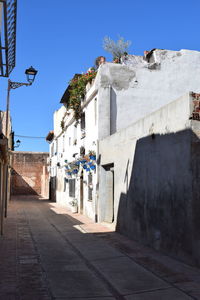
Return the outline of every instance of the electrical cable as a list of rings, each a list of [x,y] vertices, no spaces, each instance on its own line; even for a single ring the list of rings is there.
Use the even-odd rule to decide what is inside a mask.
[[[28,136],[18,135],[14,134],[15,137],[27,138],[34,139],[46,139],[46,137],[30,136]]]

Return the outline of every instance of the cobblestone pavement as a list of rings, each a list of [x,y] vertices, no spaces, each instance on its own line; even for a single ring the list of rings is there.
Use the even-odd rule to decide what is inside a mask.
[[[200,270],[177,261],[170,258],[130,240],[100,224],[96,224],[81,214],[72,214],[66,209],[54,203],[34,197],[23,197],[15,198],[10,202],[8,216],[5,222],[5,229],[4,236],[0,238],[0,300],[65,300],[69,299],[110,300],[114,299],[131,300],[179,300],[200,299]]]

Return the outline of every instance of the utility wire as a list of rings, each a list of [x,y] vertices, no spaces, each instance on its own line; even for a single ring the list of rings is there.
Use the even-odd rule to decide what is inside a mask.
[[[46,137],[30,136],[28,136],[18,135],[14,134],[15,137],[18,137],[32,139],[46,139]]]

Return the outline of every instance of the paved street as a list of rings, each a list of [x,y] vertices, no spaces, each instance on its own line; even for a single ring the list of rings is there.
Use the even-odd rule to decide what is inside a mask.
[[[72,214],[67,210],[54,203],[34,197],[23,197],[13,199],[9,206],[9,212],[5,224],[5,234],[0,239],[0,300],[47,300],[54,299],[58,300],[77,299],[104,300],[120,299],[131,300],[179,300],[200,299],[200,269],[193,268],[162,255],[146,247],[141,246],[99,224],[94,224],[87,218],[78,214]]]

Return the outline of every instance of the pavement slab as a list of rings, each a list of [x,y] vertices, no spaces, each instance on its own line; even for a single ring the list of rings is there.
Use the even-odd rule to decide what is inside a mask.
[[[126,300],[191,300],[194,298],[190,298],[192,297],[186,295],[180,291],[177,290],[173,288],[169,288],[171,289],[153,291],[149,292],[132,295],[130,295],[125,297]]]
[[[95,261],[93,262],[100,272],[102,272],[106,277],[112,284],[120,294],[124,295],[129,294],[135,292],[151,290],[156,289],[169,287],[169,284],[157,277],[153,274],[140,266],[130,259],[126,257],[121,257],[117,258]]]
[[[114,300],[117,298],[109,297],[92,297],[88,298],[87,296],[86,298],[80,297],[82,298],[78,297],[79,298],[75,297],[71,298],[72,297],[69,297],[65,298],[55,298],[55,300],[87,300],[85,299],[90,300]]]
[[[78,241],[76,240],[77,241],[72,241],[73,245],[80,251],[85,258],[91,261],[91,260],[106,259],[116,257],[121,257],[124,255],[123,254],[112,247],[108,245],[106,245],[104,241],[100,240],[95,240],[97,241],[92,240],[88,240],[83,242],[79,240]]]
[[[81,268],[80,267],[75,270],[75,266],[71,271],[67,266],[65,271],[58,271],[48,272],[48,278],[52,292],[55,297],[64,297],[62,296],[72,297],[87,298],[105,296],[111,296],[111,294],[103,283],[99,279],[96,275],[85,267],[85,266]]]

